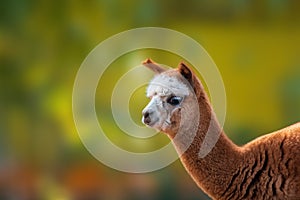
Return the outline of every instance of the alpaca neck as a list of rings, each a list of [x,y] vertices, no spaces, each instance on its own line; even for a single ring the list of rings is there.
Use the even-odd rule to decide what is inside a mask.
[[[200,94],[196,94],[198,99],[200,115],[199,124],[194,139],[188,148],[183,152],[181,151],[182,141],[178,140],[172,140],[176,149],[181,156],[180,158],[185,168],[197,184],[201,188],[209,194],[221,194],[226,189],[225,187],[229,182],[228,175],[233,173],[236,169],[237,163],[240,159],[239,148],[229,140],[224,133],[217,120],[208,101],[208,99],[205,93],[201,92]],[[209,128],[210,130],[209,134],[216,134],[211,137],[217,137],[217,141],[211,151],[204,157],[199,156],[200,149]],[[190,130],[186,130],[186,134],[190,132]]]

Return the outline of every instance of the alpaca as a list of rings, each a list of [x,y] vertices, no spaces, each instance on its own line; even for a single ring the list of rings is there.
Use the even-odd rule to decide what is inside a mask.
[[[199,187],[213,199],[295,199],[300,199],[300,122],[288,127],[260,137],[242,146],[238,146],[231,141],[225,134],[218,122],[201,83],[189,67],[181,61],[177,69],[165,69],[160,66],[149,59],[142,63],[155,73],[155,77],[150,83],[147,89],[147,96],[151,99],[149,103],[143,111],[143,123],[150,127],[154,128],[167,134],[179,155],[182,163],[189,174]],[[209,153],[204,157],[198,156],[201,146],[210,126],[212,129],[211,133],[218,137],[215,145]]]

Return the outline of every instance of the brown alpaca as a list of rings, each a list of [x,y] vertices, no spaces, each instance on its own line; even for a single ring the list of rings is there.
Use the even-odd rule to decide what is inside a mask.
[[[151,100],[143,111],[143,122],[148,126],[164,132],[168,135],[180,156],[181,161],[188,172],[199,187],[213,199],[228,199],[232,200],[237,199],[300,199],[300,123],[298,123],[270,134],[265,135],[256,139],[241,147],[234,144],[224,133],[215,116],[206,94],[199,80],[189,68],[184,63],[180,63],[178,68],[167,70],[162,67],[148,59],[142,64],[154,71],[156,75],[149,85],[147,91],[147,95]],[[202,158],[199,154],[201,146],[208,131],[210,126],[210,131],[211,137],[218,137],[217,143],[207,155]]]

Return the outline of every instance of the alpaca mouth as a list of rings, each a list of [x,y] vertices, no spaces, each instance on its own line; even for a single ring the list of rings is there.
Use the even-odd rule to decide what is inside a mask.
[[[153,120],[149,117],[145,117],[147,118],[143,117],[142,119],[142,123],[143,123],[147,126],[152,127],[159,121],[157,120]]]

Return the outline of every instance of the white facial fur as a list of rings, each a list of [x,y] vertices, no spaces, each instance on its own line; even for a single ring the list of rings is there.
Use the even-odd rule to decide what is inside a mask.
[[[190,94],[190,90],[189,90],[188,86],[179,80],[174,76],[169,76],[162,73],[154,77],[154,78],[150,83],[147,89],[147,95],[151,100],[148,105],[144,108],[143,113],[148,112],[150,117],[151,121],[148,125],[159,130],[165,130],[171,123],[171,119],[172,113],[181,107],[181,103],[185,100],[183,99]],[[171,105],[166,101],[172,96],[183,98],[180,104],[176,105]],[[144,116],[143,121],[144,123]]]

